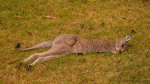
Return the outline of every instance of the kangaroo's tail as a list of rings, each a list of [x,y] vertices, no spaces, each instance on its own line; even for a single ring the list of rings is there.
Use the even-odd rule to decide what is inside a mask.
[[[15,48],[18,50],[23,51],[33,50],[36,49],[48,47],[52,47],[53,45],[53,40],[49,40],[44,42],[43,42],[33,46],[29,48],[21,49],[20,47],[20,43],[17,44]]]

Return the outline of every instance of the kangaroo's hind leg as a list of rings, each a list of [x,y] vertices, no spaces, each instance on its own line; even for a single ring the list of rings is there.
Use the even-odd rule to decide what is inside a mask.
[[[20,69],[21,65],[28,62],[29,61],[33,59],[35,60],[40,57],[45,57],[43,56],[51,55],[49,54],[53,51],[51,49],[47,51],[42,53],[36,53],[32,55],[31,55],[26,59],[20,62],[19,65],[16,66],[16,68]]]
[[[60,46],[62,47],[55,48],[51,48],[51,53],[48,54],[50,55],[45,56],[41,56],[38,58],[31,64],[27,66],[27,70],[29,70],[31,66],[33,66],[37,63],[47,61],[55,58],[59,58],[59,57],[67,55],[71,53],[70,50],[67,49],[66,46]]]
[[[26,63],[31,60],[34,59],[35,60],[40,57],[44,57],[45,56],[50,55],[50,54],[52,50],[48,50],[48,51],[41,53],[36,53],[30,56],[26,59],[22,61],[22,63]]]
[[[69,49],[68,49],[64,46],[65,47],[62,46],[57,48],[52,48],[48,51],[42,55],[40,54],[37,58],[36,56],[37,59],[30,65],[34,65],[38,62],[43,62],[52,58],[57,58],[71,53]],[[49,57],[48,58],[48,59],[45,58]]]
[[[31,60],[33,59],[36,60],[37,58],[47,56],[55,52],[53,51],[56,51],[56,48],[52,47],[51,49],[45,52],[41,53],[36,53],[30,56],[26,59],[20,62],[19,65],[18,65],[15,67],[19,69],[20,68],[22,64],[26,63]]]

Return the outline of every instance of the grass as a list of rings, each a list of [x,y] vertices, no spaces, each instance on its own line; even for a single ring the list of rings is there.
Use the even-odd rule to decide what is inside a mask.
[[[144,0],[0,0],[0,57],[0,84],[42,84],[56,83],[69,84],[83,84],[87,83],[89,84],[112,83],[116,84],[117,83],[150,83],[150,33],[150,1]],[[106,40],[112,40],[122,39],[126,35],[131,34],[132,30],[136,31],[131,41],[129,42],[132,46],[129,50],[124,52],[121,54],[101,53],[101,54],[94,53],[90,53],[85,55],[79,55],[73,54],[56,59],[40,64],[35,65],[32,69],[32,71],[26,71],[23,66],[19,71],[15,67],[20,61],[26,58],[30,55],[37,52],[43,52],[49,49],[42,49],[33,51],[25,52],[20,52],[14,49],[14,46],[19,42],[21,42],[23,48],[28,47],[47,40],[52,39],[62,34],[66,33],[77,34],[77,35],[89,38],[96,38]]]

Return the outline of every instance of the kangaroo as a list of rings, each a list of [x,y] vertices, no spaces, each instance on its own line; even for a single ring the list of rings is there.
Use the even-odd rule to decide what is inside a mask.
[[[109,41],[110,40],[93,39],[87,38],[76,36],[78,35],[68,34],[65,34],[61,35],[52,40],[49,40],[38,44],[32,47],[23,49],[20,48],[20,44],[17,44],[16,49],[20,50],[21,51],[25,51],[32,50],[40,48],[50,47],[52,48],[47,51],[42,53],[36,53],[30,56],[26,59],[22,61],[19,64],[19,68],[22,64],[26,63],[32,59],[35,61],[27,66],[27,70],[28,70],[37,63],[46,61],[51,60],[55,58],[57,58],[73,53],[78,53],[76,54],[82,53],[80,54],[85,54],[89,52],[99,52],[97,53],[104,52],[117,53],[121,53],[123,51],[127,49],[127,43],[130,39],[131,41],[131,35],[126,36],[123,40]]]

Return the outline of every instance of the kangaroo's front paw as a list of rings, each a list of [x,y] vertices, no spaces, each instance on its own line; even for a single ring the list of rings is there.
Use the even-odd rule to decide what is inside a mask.
[[[14,68],[20,69],[20,67],[21,67],[23,63],[21,62]]]
[[[116,51],[112,51],[113,54],[116,54],[118,52]]]
[[[30,71],[32,66],[30,65],[29,64],[26,68],[27,71]]]

